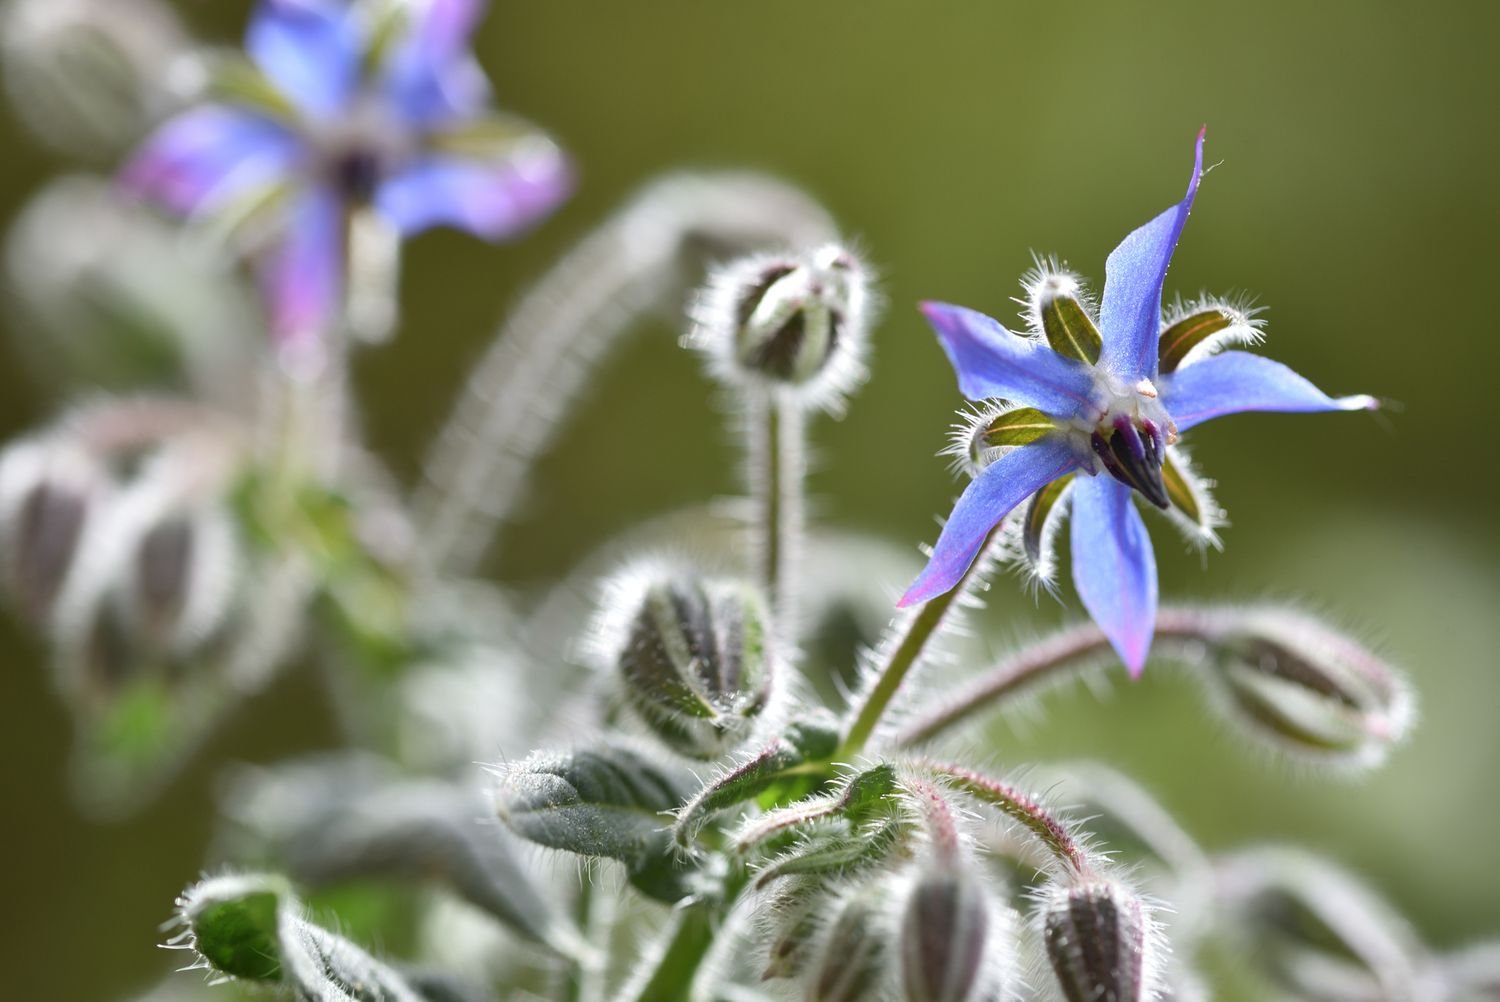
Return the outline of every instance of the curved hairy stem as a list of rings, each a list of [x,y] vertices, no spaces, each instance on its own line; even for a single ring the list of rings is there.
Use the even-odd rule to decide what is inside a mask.
[[[983,583],[994,562],[993,551],[1000,545],[1003,528],[997,525],[986,541],[979,556],[954,588],[930,600],[915,611],[895,620],[876,650],[873,663],[865,673],[867,681],[860,694],[836,757],[847,760],[863,750],[908,675],[929,650],[929,645],[952,621],[956,605]]]
[[[462,574],[479,564],[496,526],[519,503],[531,463],[546,446],[603,356],[642,315],[676,305],[697,273],[684,266],[703,253],[716,256],[767,245],[816,243],[831,238],[835,230],[826,213],[805,195],[777,181],[750,173],[675,175],[648,187],[571,251],[531,289],[502,326],[492,346],[474,368],[466,389],[427,459],[424,482],[413,499],[416,519],[434,570]]]
[[[1011,653],[951,697],[917,714],[896,739],[898,744],[905,747],[918,746],[1020,692],[1063,673],[1084,670],[1111,652],[1108,638],[1092,622],[1065,629]],[[1213,613],[1204,610],[1162,609],[1158,615],[1155,637],[1157,654],[1189,653],[1192,642],[1209,636],[1219,628]]]

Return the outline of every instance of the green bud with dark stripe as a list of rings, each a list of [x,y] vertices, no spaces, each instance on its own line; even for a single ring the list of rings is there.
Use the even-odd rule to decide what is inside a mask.
[[[679,752],[697,758],[715,758],[731,750],[748,736],[752,723],[768,704],[772,677],[765,602],[754,588],[740,581],[673,575],[650,582],[639,593],[639,601],[615,658],[629,704],[656,735]]]

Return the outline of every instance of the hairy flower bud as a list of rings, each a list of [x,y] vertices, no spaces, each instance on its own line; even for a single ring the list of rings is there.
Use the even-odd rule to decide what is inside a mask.
[[[1377,895],[1329,861],[1295,849],[1266,848],[1243,852],[1220,861],[1216,889],[1225,928],[1241,939],[1241,947],[1283,991],[1279,997],[1312,1000],[1370,998],[1393,999],[1430,998],[1419,989],[1426,952],[1407,922]]]
[[[800,255],[764,255],[742,258],[713,273],[694,310],[694,327],[686,342],[707,354],[713,375],[730,386],[763,388],[834,411],[864,377],[871,304],[870,279],[864,266],[848,249],[832,243]]]
[[[86,453],[63,444],[26,442],[8,448],[0,459],[0,546],[5,564],[5,579],[12,598],[22,613],[38,625],[44,625],[75,562],[75,555],[88,519],[102,501],[106,490],[104,472]]]
[[[1158,974],[1160,949],[1152,921],[1140,896],[1116,880],[1094,878],[1056,886],[1046,895],[1040,916],[1044,945],[1052,968],[1067,1002],[1135,1002],[1152,997]]]
[[[901,921],[900,953],[901,982],[908,1002],[967,1002],[992,998],[1012,963],[1011,948],[1005,928],[1005,913],[994,903],[980,878],[951,864],[938,864],[918,875],[907,896]]]
[[[7,237],[4,258],[4,285],[14,345],[40,379],[66,387],[129,389],[189,387],[227,407],[245,407],[257,389],[260,319],[248,288],[223,259],[182,238],[182,233],[102,179],[70,175],[53,182],[26,206]]]
[[[1414,713],[1413,698],[1402,677],[1366,648],[1311,617],[1285,609],[1255,609],[1228,614],[1225,627],[1211,645],[1218,671],[1213,674],[1233,713],[1254,734],[1283,749],[1313,758],[1364,766],[1377,765],[1409,730]]]
[[[753,723],[769,704],[773,674],[765,602],[751,586],[730,579],[704,578],[680,569],[656,566],[632,569],[620,575],[610,586],[611,597],[601,612],[595,646],[601,665],[619,671],[628,703],[652,731],[675,750],[694,758],[715,758],[733,749],[748,737]]]
[[[888,881],[874,881],[846,899],[831,922],[825,934],[817,961],[807,983],[807,1002],[858,1002],[878,996],[890,978],[892,919],[887,902],[891,890]]]
[[[154,0],[12,0],[0,14],[0,48],[6,88],[16,108],[41,139],[69,154],[105,160],[118,154],[171,105],[170,70],[187,50],[187,38],[171,8]]]

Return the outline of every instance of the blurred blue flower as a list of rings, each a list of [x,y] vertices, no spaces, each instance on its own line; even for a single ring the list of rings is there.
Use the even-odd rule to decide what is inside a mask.
[[[467,45],[486,0],[393,0],[350,4],[339,0],[260,0],[244,42],[251,62],[219,89],[221,96],[173,117],[148,139],[122,173],[126,186],[182,215],[266,223],[243,229],[263,237],[258,264],[274,332],[284,345],[314,338],[334,321],[344,291],[349,213],[368,205],[403,238],[437,225],[451,225],[493,241],[513,236],[548,214],[572,188],[566,157],[546,135],[524,121],[490,111],[488,86]]]
[[[926,568],[899,602],[903,606],[924,602],[953,588],[978,555],[991,531],[1022,501],[1055,480],[1077,472],[1072,491],[1072,568],[1081,600],[1133,675],[1142,671],[1152,641],[1157,601],[1157,578],[1153,550],[1143,521],[1131,499],[1132,489],[1164,510],[1170,504],[1161,471],[1168,447],[1181,433],[1212,418],[1243,411],[1301,412],[1374,408],[1377,401],[1367,396],[1331,398],[1284,365],[1243,351],[1215,351],[1224,344],[1202,341],[1198,351],[1184,352],[1177,339],[1161,339],[1163,281],[1175,246],[1191,208],[1201,178],[1204,133],[1199,133],[1187,196],[1130,235],[1109,255],[1098,324],[1076,300],[1073,325],[1082,335],[1073,351],[1059,351],[1041,338],[1016,335],[988,316],[962,307],[929,302],[922,307],[957,372],[960,390],[971,400],[997,398],[1032,411],[1046,432],[1004,451],[969,483],[945,524]]]

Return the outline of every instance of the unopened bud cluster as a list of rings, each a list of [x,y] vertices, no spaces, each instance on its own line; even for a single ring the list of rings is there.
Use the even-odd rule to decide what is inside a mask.
[[[767,607],[759,592],[747,583],[727,578],[706,577],[692,571],[663,564],[651,564],[626,570],[611,583],[595,629],[594,654],[602,669],[617,672],[625,699],[644,724],[674,750],[694,758],[714,758],[740,746],[770,702],[774,675]]]
[[[1358,766],[1375,765],[1406,736],[1414,717],[1413,697],[1402,677],[1367,648],[1307,615],[1292,610],[1269,608],[1226,612],[1221,623],[1209,632],[1216,673],[1212,674],[1233,716],[1253,733],[1292,753],[1321,760]]]
[[[1159,977],[1161,945],[1157,942],[1159,936],[1140,896],[1119,881],[1096,877],[1075,877],[1048,890],[1039,917],[1044,944],[1050,964],[1067,1002],[1135,1002],[1154,997],[1154,987]]]
[[[64,427],[12,446],[0,456],[0,550],[10,601],[51,639],[70,690],[108,696],[149,664],[178,665],[209,647],[230,618],[241,564],[239,544],[216,477],[225,473],[207,440],[152,448],[128,457],[95,447],[92,434]],[[122,403],[112,415],[108,409],[83,416],[83,422],[119,426],[147,416]],[[134,468],[126,475],[118,465],[127,460]]]
[[[0,11],[0,47],[5,83],[16,106],[42,140],[67,152],[88,157],[111,157],[128,147],[170,105],[172,66],[187,50],[187,37],[169,6],[154,0],[10,0]]]
[[[814,406],[835,410],[865,376],[865,358],[873,304],[868,269],[849,249],[831,244],[800,255],[757,255],[735,261],[714,272],[696,302],[688,343],[705,353],[714,376],[728,385],[740,388],[754,387]]]

